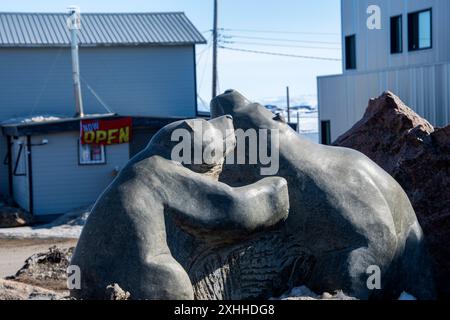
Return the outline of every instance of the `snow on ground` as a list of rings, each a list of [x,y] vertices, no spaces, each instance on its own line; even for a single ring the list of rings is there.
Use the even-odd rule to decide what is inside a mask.
[[[356,299],[345,295],[342,291],[338,291],[334,294],[326,293],[319,295],[315,293],[305,286],[293,288],[290,292],[284,294],[278,298],[273,298],[269,300],[356,300]]]
[[[33,238],[44,239],[48,238],[69,239],[75,239],[79,238],[82,229],[90,212],[91,207],[83,208],[72,211],[66,214],[49,223],[24,227],[10,228],[0,229],[0,238],[23,239]]]
[[[407,301],[413,301],[418,300],[415,297],[406,292],[403,292],[399,298],[398,300]]]
[[[0,122],[0,125],[16,124],[35,123],[51,121],[61,120],[62,118],[58,116],[48,115],[36,115],[38,116],[22,117],[14,118],[6,120]]]
[[[327,293],[323,293],[321,296],[315,293],[305,286],[303,286],[294,288],[288,293],[283,294],[280,298],[273,298],[269,300],[357,300],[356,298],[350,297],[345,294],[341,291],[338,291],[333,294]],[[415,297],[404,291],[397,300],[412,301],[417,300]]]

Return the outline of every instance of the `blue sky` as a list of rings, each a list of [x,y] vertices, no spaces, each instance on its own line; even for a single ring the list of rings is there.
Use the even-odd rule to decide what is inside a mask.
[[[222,32],[223,41],[233,42],[222,45],[241,49],[340,59],[340,0],[219,0],[219,28],[230,29]],[[341,73],[341,62],[313,60],[248,53],[221,49],[219,53],[219,85],[221,91],[230,88],[239,89],[251,99],[265,103],[284,104],[285,86],[290,86],[293,103],[309,102],[316,103],[316,76]],[[79,5],[84,12],[121,12],[184,11],[200,31],[209,39],[212,25],[212,0],[75,0],[18,0],[14,1],[1,1],[0,11],[10,11],[65,12],[67,7],[74,4]],[[197,71],[199,95],[207,102],[211,99],[211,49],[206,44],[197,47]]]

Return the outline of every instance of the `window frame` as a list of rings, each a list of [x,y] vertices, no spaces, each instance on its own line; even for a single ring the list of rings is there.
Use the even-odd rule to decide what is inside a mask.
[[[353,35],[349,35],[345,36],[345,70],[357,70],[357,55],[356,40],[357,42],[356,34],[351,34]],[[352,60],[347,58],[349,58],[349,48],[347,40],[353,38],[354,40],[354,51],[352,52],[353,54],[354,60],[353,58],[353,63],[350,67],[349,63],[349,59],[350,61]]]
[[[331,137],[331,120],[321,120],[320,123],[320,141],[322,145],[330,145],[332,144]]]
[[[409,52],[413,52],[425,50],[429,50],[433,48],[433,12],[432,8],[426,8],[428,9],[424,9],[408,13],[408,50]],[[425,12],[430,12],[430,46],[421,48],[420,47],[416,48],[412,48],[412,28],[411,24],[412,20],[411,20],[413,16],[417,16],[418,30],[420,30],[419,19],[419,15]],[[420,44],[420,36],[419,31],[417,35],[418,39],[417,39],[419,46]]]
[[[400,15],[392,16],[390,19],[390,37],[391,41],[390,48],[390,53],[393,54],[399,54],[403,53],[404,49],[404,45],[403,16],[401,13]],[[399,34],[396,32],[397,39],[395,39],[397,43],[395,45],[399,44],[399,46],[398,51],[394,51],[394,28],[395,26],[395,31],[401,31],[399,33]],[[400,24],[400,28],[399,30],[397,29],[398,25],[396,24],[394,25],[394,21],[398,23],[398,19]]]
[[[28,148],[24,142],[17,139],[18,140],[17,145],[19,145],[19,150],[18,148],[17,153],[14,152],[12,157],[14,165],[13,174],[13,176],[18,177],[22,177],[27,176],[27,160],[25,156],[28,152]],[[20,171],[20,173],[17,172]]]
[[[106,146],[100,144],[100,146],[102,150],[103,159],[102,162],[95,162],[85,163],[81,161],[81,151],[82,145],[80,141],[80,140],[77,141],[78,159],[78,165],[81,166],[94,166],[105,165],[107,164],[106,147]]]

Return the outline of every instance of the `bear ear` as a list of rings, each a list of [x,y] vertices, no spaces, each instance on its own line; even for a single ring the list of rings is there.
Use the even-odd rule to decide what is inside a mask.
[[[273,120],[283,123],[286,123],[286,119],[284,117],[281,113],[277,113],[273,118]]]

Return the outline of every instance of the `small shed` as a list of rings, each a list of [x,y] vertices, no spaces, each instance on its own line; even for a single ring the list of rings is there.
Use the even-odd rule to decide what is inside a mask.
[[[77,31],[81,90],[85,118],[75,118],[75,100],[72,76],[71,33],[68,27],[69,13],[20,13],[0,12],[0,126],[2,130],[0,137],[0,157],[5,160],[0,163],[0,196],[9,196],[22,207],[40,218],[51,217],[93,202],[125,163],[145,146],[154,133],[167,123],[180,119],[197,117],[196,45],[207,43],[202,35],[182,12],[144,13],[82,13],[81,18],[81,29]],[[80,142],[80,125],[82,121],[105,122],[131,118],[132,138],[126,142],[86,146]]]
[[[100,115],[98,116],[86,116],[82,119],[78,118],[71,118],[52,120],[42,120],[38,122],[22,122],[3,125],[2,130],[8,141],[8,151],[5,161],[8,167],[9,192],[12,198],[18,205],[31,213],[40,220],[47,220],[71,210],[93,203],[100,194],[127,162],[132,157],[146,146],[150,137],[134,136],[134,132],[139,132],[140,127],[155,133],[164,126],[180,119],[174,118],[126,117],[115,115]],[[96,124],[100,123],[99,127],[109,123],[116,123],[125,120],[130,121],[126,139],[107,144],[109,138],[103,138],[106,144],[82,144],[80,130],[82,123]],[[115,138],[119,137],[118,129],[111,129],[116,131]]]

